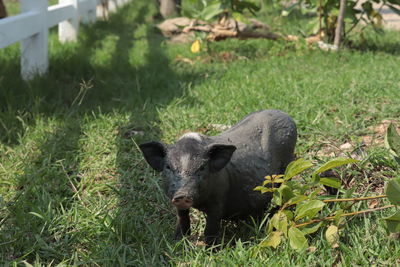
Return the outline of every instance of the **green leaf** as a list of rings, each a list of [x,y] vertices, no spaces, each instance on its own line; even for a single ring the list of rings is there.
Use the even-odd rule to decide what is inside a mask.
[[[322,190],[322,187],[319,187],[317,188],[313,191],[310,193],[309,198],[312,199],[316,197]]]
[[[338,227],[334,225],[330,225],[326,231],[325,236],[329,244],[333,245],[333,244],[337,243],[337,242],[339,238]]]
[[[352,163],[358,162],[359,161],[354,159],[348,158],[336,158],[327,162],[317,169],[314,173],[315,175],[331,169],[337,167],[347,164]]]
[[[348,21],[350,23],[358,23],[356,22],[360,19],[356,16],[362,12],[362,11],[355,8],[355,2],[354,2],[349,4],[352,4],[346,8],[345,17],[345,21]]]
[[[200,15],[204,20],[209,20],[222,13],[224,10],[221,5],[220,3],[216,3],[208,6],[204,8]]]
[[[280,191],[276,190],[273,193],[273,195],[272,202],[277,205],[280,206],[282,206],[282,195]]]
[[[395,233],[400,232],[400,211],[398,211],[398,212],[393,215],[392,215],[388,217],[384,218],[386,222],[388,230],[393,233]]]
[[[296,2],[292,4],[282,10],[281,15],[282,16],[287,16],[291,14],[295,8],[299,7],[300,6],[300,2]]]
[[[285,184],[288,186],[299,195],[303,194],[306,191],[308,190],[311,185],[308,185],[308,183],[304,184],[303,182],[299,182],[298,180],[289,180],[288,182],[287,180]],[[303,191],[304,190],[306,190],[305,191],[303,193]],[[306,187],[308,188],[305,188]]]
[[[270,192],[274,192],[277,188],[271,188],[262,186],[258,186],[253,189],[255,191],[260,191],[262,193]]]
[[[255,12],[260,10],[260,7],[258,6],[254,3],[253,2],[240,0],[241,1],[236,0],[232,0],[233,4],[233,10],[239,12],[243,12],[245,8],[246,9],[248,9],[254,16],[255,14]]]
[[[308,243],[303,232],[297,228],[293,227],[291,227],[288,232],[288,236],[290,243],[290,245],[293,249],[298,250],[304,250],[308,247]]]
[[[289,210],[283,210],[282,212],[286,214],[288,220],[292,220],[294,216],[293,212]]]
[[[293,192],[289,186],[285,185],[281,185],[278,189],[281,195],[283,203],[285,203],[290,199],[295,196]]]
[[[391,123],[389,126],[385,136],[385,145],[391,152],[394,156],[400,157],[400,136],[397,132],[396,127]]]
[[[232,12],[232,16],[235,20],[240,22],[247,23],[248,21],[248,20],[242,13],[238,12]]]
[[[265,181],[263,182],[263,186],[264,186],[271,183],[283,183],[284,181],[284,179],[280,179],[285,176],[283,175],[271,175],[273,176],[267,175],[269,176],[265,176]]]
[[[317,16],[313,17],[315,18],[310,19],[308,23],[305,26],[306,30],[308,34],[314,34],[318,33],[320,26],[319,21],[319,17]]]
[[[277,213],[275,213],[272,217],[269,222],[270,222],[271,226],[275,227],[276,228],[275,226],[278,224],[279,224],[279,214]]]
[[[273,231],[275,232],[270,233],[267,238],[260,243],[260,246],[263,247],[270,247],[277,248],[281,242],[281,238],[282,232],[278,231]]]
[[[297,196],[296,196],[292,198],[288,201],[288,204],[293,205],[301,202],[307,199],[308,199],[308,197],[304,195],[299,195]]]
[[[302,158],[299,159],[291,162],[287,167],[284,176],[286,181],[290,179],[296,175],[311,167],[312,167],[312,163]]]
[[[266,188],[263,186],[258,186],[253,189],[255,191],[260,191]]]
[[[276,214],[276,217],[273,222],[273,226],[276,227],[274,228],[284,233],[285,236],[287,236],[288,226],[288,220],[286,214],[280,211],[274,215],[274,218]]]
[[[35,212],[29,212],[29,214],[33,215],[41,219],[45,219],[44,218],[42,215]]]
[[[385,191],[388,198],[391,203],[395,205],[400,206],[400,178],[395,178],[397,179],[391,179],[386,185]]]
[[[319,183],[323,185],[335,188],[340,188],[341,186],[341,180],[339,178],[333,177],[328,177],[326,178],[320,178],[320,179]]]
[[[308,216],[309,218],[313,218],[325,205],[325,203],[319,200],[311,200],[304,203],[301,203],[297,205],[295,213],[296,215],[295,220],[298,220],[304,217]]]
[[[273,182],[270,180],[266,180],[262,182],[264,183],[262,185],[264,186]]]
[[[274,223],[273,221],[275,214],[274,215],[269,221],[267,225],[267,233],[271,233],[274,229],[273,225]]]
[[[320,223],[315,224],[312,226],[306,226],[300,230],[306,235],[311,234],[315,232],[322,226],[323,222],[318,222]]]
[[[343,219],[342,213],[343,215],[344,211],[343,209],[340,209],[336,211],[334,218],[335,225],[339,225]]]
[[[368,15],[370,15],[371,14],[373,10],[372,3],[367,1],[365,2],[361,5],[363,9],[366,13]]]

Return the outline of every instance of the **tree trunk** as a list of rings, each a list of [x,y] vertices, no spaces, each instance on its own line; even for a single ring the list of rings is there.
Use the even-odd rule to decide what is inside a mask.
[[[5,6],[3,2],[3,0],[0,0],[0,19],[3,18],[7,17],[7,14]]]
[[[336,29],[335,34],[334,42],[334,46],[336,50],[340,50],[339,49],[341,42],[343,28],[344,22],[345,13],[346,9],[346,0],[340,0],[340,7],[339,12]]]
[[[181,0],[159,0],[160,6],[160,13],[164,19],[175,15],[180,15],[181,7]]]

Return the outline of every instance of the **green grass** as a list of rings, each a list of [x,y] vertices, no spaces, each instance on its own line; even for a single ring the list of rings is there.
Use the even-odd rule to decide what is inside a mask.
[[[351,220],[342,231],[339,248],[331,249],[324,239],[321,231],[309,241],[318,249],[314,252],[295,253],[286,244],[278,249],[257,249],[257,244],[266,235],[263,225],[249,223],[226,226],[228,237],[236,233],[235,243],[217,252],[211,252],[190,242],[175,243],[172,238],[175,221],[174,211],[158,185],[159,177],[147,166],[137,146],[141,142],[160,139],[172,143],[183,131],[210,128],[210,124],[233,124],[252,111],[269,108],[283,109],[294,118],[299,128],[297,155],[318,162],[322,160],[316,152],[328,141],[339,145],[349,141],[362,148],[361,136],[372,133],[368,127],[379,124],[382,119],[398,119],[400,115],[400,73],[398,51],[395,46],[386,47],[399,41],[395,34],[390,33],[380,38],[370,36],[362,51],[346,49],[339,54],[307,49],[290,44],[265,40],[229,41],[211,44],[209,54],[191,55],[189,45],[173,45],[166,43],[154,28],[155,7],[144,0],[138,0],[111,16],[109,21],[83,27],[77,43],[61,45],[52,31],[50,43],[50,69],[48,75],[27,83],[21,80],[19,74],[19,45],[0,50],[0,262],[4,265],[28,263],[40,265],[131,266],[189,265],[198,266],[261,266],[276,264],[288,266],[352,265],[399,265],[400,247],[398,240],[388,237],[381,216],[390,212],[381,212]],[[343,178],[367,185],[372,178],[379,183],[399,174],[398,167],[384,148],[366,147],[367,158],[356,168],[342,171]],[[204,220],[201,214],[195,212],[194,235],[202,235]],[[183,56],[193,61],[193,65],[180,61]],[[144,131],[145,135],[135,135],[134,131]],[[207,134],[216,134],[212,128]]]
[[[20,1],[18,0],[3,0],[4,3],[8,14],[8,16],[15,15],[20,13]],[[49,5],[54,5],[58,3],[58,0],[48,0]]]

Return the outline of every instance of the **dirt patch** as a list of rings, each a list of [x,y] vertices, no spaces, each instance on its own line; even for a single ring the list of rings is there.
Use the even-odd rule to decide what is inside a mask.
[[[398,132],[400,132],[400,125],[399,121],[392,119],[386,119],[381,121],[379,125],[369,127],[368,130],[372,132],[374,134],[362,136],[362,139],[364,143],[368,146],[376,145],[381,146],[385,145],[384,144],[384,138],[387,131],[388,127],[391,123],[395,125]]]
[[[361,144],[356,144],[356,142],[348,142],[339,144],[334,141],[325,141],[320,148],[316,154],[316,156],[321,157],[337,157],[350,156],[355,159],[361,160],[365,154],[365,150],[370,147],[383,147],[384,145],[385,134],[386,134],[388,127],[391,123],[395,125],[398,132],[400,132],[400,121],[392,119],[384,119],[379,124],[372,126],[368,127],[369,134],[361,136]]]

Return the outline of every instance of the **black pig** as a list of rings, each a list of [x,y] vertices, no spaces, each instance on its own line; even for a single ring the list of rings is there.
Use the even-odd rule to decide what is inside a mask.
[[[288,164],[293,160],[293,154],[297,136],[296,126],[294,122],[286,113],[276,110],[262,110],[249,115],[228,130],[219,135],[210,137],[195,133],[188,133],[182,136],[175,144],[167,146],[159,142],[151,142],[139,145],[146,160],[153,169],[162,173],[165,192],[177,209],[178,224],[175,237],[179,240],[183,235],[190,234],[190,224],[189,209],[193,207],[206,213],[205,243],[209,245],[213,244],[218,236],[221,220],[237,218],[248,216],[260,216],[267,207],[271,198],[271,194],[263,194],[253,189],[262,183],[264,176],[283,173]]]

